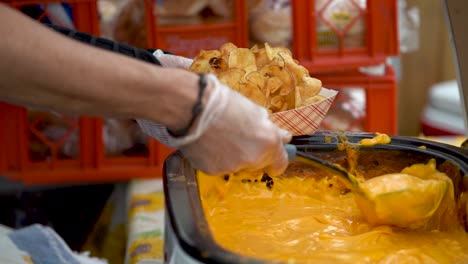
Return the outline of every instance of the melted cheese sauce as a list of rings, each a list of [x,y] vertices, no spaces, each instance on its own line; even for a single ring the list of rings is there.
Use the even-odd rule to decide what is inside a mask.
[[[435,159],[431,159],[427,164],[415,164],[406,168],[400,173],[395,173],[378,176],[364,181],[360,186],[366,195],[355,196],[357,204],[368,221],[373,224],[384,224],[413,229],[419,228],[440,229],[444,225],[450,224],[445,217],[457,218],[453,186],[451,179],[444,173],[439,172],[436,168],[436,163]],[[436,221],[430,221],[432,218],[439,219]]]
[[[266,260],[287,261],[292,263],[468,263],[468,236],[456,216],[442,219],[435,219],[439,224],[440,229],[423,229],[413,230],[401,229],[389,226],[370,226],[355,203],[353,193],[346,190],[341,182],[336,177],[328,178],[307,177],[307,170],[301,175],[273,178],[273,186],[271,181],[261,182],[259,176],[250,175],[249,180],[239,175],[230,177],[229,181],[220,176],[211,176],[198,172],[198,181],[204,213],[215,240],[223,247],[239,254]],[[448,207],[455,210],[455,202],[451,199],[446,199],[444,208]],[[266,185],[272,186],[271,190]]]
[[[379,133],[376,133],[374,138],[368,139],[367,138],[360,141],[359,144],[365,146],[372,146],[380,144],[387,144],[391,143],[391,139],[388,135]]]

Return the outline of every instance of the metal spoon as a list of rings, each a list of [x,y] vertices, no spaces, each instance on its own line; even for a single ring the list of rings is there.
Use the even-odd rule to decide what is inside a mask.
[[[379,225],[390,225],[408,228],[416,228],[424,224],[437,210],[449,188],[450,182],[436,179],[421,179],[415,176],[400,173],[388,174],[372,178],[362,183],[353,175],[343,168],[327,161],[297,150],[296,146],[290,144],[286,144],[286,148],[289,160],[292,161],[296,160],[328,171],[338,176],[345,182],[355,195],[355,200],[357,204],[364,216],[370,224]]]

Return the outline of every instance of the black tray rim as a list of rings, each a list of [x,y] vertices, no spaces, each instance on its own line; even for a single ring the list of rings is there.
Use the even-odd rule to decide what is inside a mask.
[[[284,264],[288,262],[270,261],[243,256],[225,249],[216,243],[209,230],[208,224],[203,215],[203,210],[194,210],[202,207],[196,182],[195,171],[179,150],[167,157],[163,167],[164,175],[163,174],[166,212],[176,240],[180,245],[184,252],[201,263],[224,264],[236,263],[257,264]],[[428,154],[454,162],[468,177],[468,150],[442,143],[412,137],[398,136],[390,136],[392,140],[391,144],[375,146],[371,148],[384,149],[410,150]],[[338,141],[325,142],[325,137],[333,137],[337,135],[345,135],[351,143],[358,143],[361,139],[374,137],[376,133],[357,133],[353,132],[343,133],[320,131],[313,135],[294,137],[291,143],[304,150],[311,149],[327,149],[336,148]],[[175,172],[174,167],[179,168]],[[420,148],[425,145],[425,149]]]

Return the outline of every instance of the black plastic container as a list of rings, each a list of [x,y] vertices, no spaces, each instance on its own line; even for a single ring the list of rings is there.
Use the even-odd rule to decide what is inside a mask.
[[[188,162],[179,152],[175,152],[165,162],[164,174],[166,207],[165,252],[166,263],[256,263],[283,263],[261,260],[243,256],[224,249],[215,242],[211,234],[202,209],[195,172]],[[437,161],[438,169],[445,172],[452,178],[456,197],[468,187],[468,150],[445,144],[413,138],[394,136],[391,144],[359,148],[359,158],[357,171],[364,170],[367,176],[377,176],[376,166],[381,175],[383,165],[387,173],[398,172],[405,167],[416,163],[425,162],[434,157]],[[356,143],[365,138],[372,138],[375,134],[357,133],[349,133],[341,134],[330,132],[320,132],[311,136],[295,137],[291,143],[297,145],[299,149],[329,160],[346,165],[346,153],[337,149],[338,142],[337,135],[346,136],[349,143]],[[459,212],[459,217],[465,219],[465,212]]]

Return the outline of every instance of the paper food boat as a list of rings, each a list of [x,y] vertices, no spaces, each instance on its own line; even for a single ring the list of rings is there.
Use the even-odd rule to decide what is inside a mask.
[[[305,106],[298,108],[281,112],[270,114],[270,118],[275,124],[281,128],[289,131],[293,136],[310,135],[314,133],[319,129],[320,125],[331,106],[338,92],[330,89],[322,88],[319,94],[326,98],[311,105]]]

